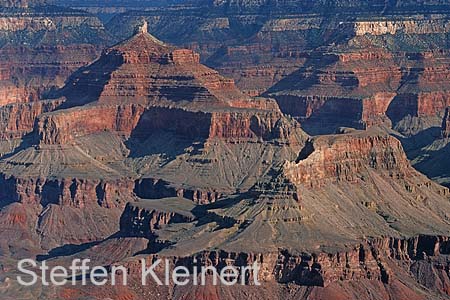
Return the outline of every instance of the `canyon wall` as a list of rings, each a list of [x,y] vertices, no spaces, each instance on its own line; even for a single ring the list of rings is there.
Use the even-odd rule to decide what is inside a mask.
[[[92,61],[97,57],[99,50],[96,46],[87,44],[79,45],[41,46],[33,48],[28,46],[6,46],[0,49],[0,55],[3,75],[0,79],[0,105],[11,103],[28,102],[35,101],[44,97],[47,93],[53,89],[61,88],[64,84],[67,78],[77,69],[84,66]]]
[[[141,106],[131,104],[120,106],[96,106],[88,108],[76,108],[53,113],[45,114],[39,117],[36,129],[39,139],[41,143],[50,145],[59,144],[66,144],[78,137],[100,132],[105,131],[113,131],[125,136],[129,136],[139,121],[140,117],[144,110]]]
[[[49,1],[28,1],[24,0],[18,1],[6,0],[0,7],[0,71],[0,104],[21,103],[39,100],[46,97],[49,92],[62,87],[67,79],[75,70],[88,64],[97,58],[102,48],[110,42],[110,37],[106,32],[100,20],[94,16],[84,12],[48,5]]]
[[[96,18],[88,15],[78,14],[71,15],[66,15],[45,17],[33,16],[29,17],[21,16],[8,16],[0,17],[0,32],[4,35],[26,30],[27,31],[44,31],[49,32],[63,30],[69,30],[75,27],[85,26],[94,29],[100,30],[103,28],[103,24]]]
[[[448,238],[437,236],[418,236],[410,239],[384,238],[369,240],[345,251],[341,251],[334,253],[306,254],[302,255],[292,254],[287,250],[282,250],[277,253],[237,253],[222,251],[204,252],[191,257],[166,257],[170,262],[170,267],[185,266],[189,269],[204,266],[213,266],[220,270],[227,266],[243,267],[252,265],[256,261],[261,267],[258,277],[259,282],[265,282],[294,283],[306,286],[326,287],[336,282],[357,281],[365,279],[390,284],[405,271],[396,272],[402,269],[401,265],[414,269],[416,264],[423,260],[431,259],[425,263],[434,270],[438,270],[442,267],[448,269],[448,265],[439,265],[438,256],[449,254],[448,249],[449,243]],[[130,276],[140,276],[141,262],[136,260],[129,260],[125,265]],[[239,283],[242,279],[249,285],[254,284],[253,273],[243,274],[239,273]],[[448,275],[435,282],[443,293],[447,293],[445,282],[449,279]],[[144,258],[150,266],[156,259],[165,258],[157,255],[151,255]],[[164,267],[154,269],[160,273]]]
[[[89,207],[97,206],[105,208],[123,208],[127,202],[132,199],[133,187],[133,182],[125,179],[112,180],[64,178],[59,179],[39,178],[25,178],[7,177],[3,174],[0,178],[0,182],[3,188],[0,194],[0,199],[3,206],[7,204],[16,202],[32,206],[46,206],[52,204],[82,209]]]
[[[149,200],[144,200],[139,203],[128,204],[125,208],[120,221],[120,234],[124,236],[143,237],[153,240],[155,237],[155,230],[165,225],[172,223],[180,223],[193,221],[194,217],[193,215],[185,214],[178,212],[169,211],[165,208],[159,209],[151,207],[151,203],[147,206],[142,202],[152,202]]]
[[[40,115],[54,110],[63,103],[63,100],[55,100],[53,101],[41,101],[26,103],[11,104],[4,106],[0,106],[0,127],[1,131],[0,135],[0,139],[11,139],[20,138],[29,133],[33,130],[36,120]]]
[[[297,162],[289,163],[285,164],[285,170],[286,176],[296,184],[310,186],[314,187],[326,184],[327,180],[338,181],[354,181],[364,170],[367,167],[379,170],[387,170],[393,177],[402,178],[406,176],[410,173],[410,166],[400,141],[386,134],[381,133],[371,135],[361,132],[360,134],[354,135],[342,135],[317,137],[308,142],[300,154]]]
[[[276,98],[282,110],[303,122],[307,120],[305,128],[328,127],[320,132],[311,133],[332,133],[341,126],[349,126],[361,129],[380,125],[395,128],[410,136],[437,125],[437,120],[442,117],[449,98],[448,74],[449,56],[446,46],[448,33],[450,29],[448,22],[448,4],[441,1],[397,1],[393,2],[385,1],[322,1],[311,3],[304,1],[213,1],[208,3],[194,1],[185,6],[169,7],[162,10],[154,9],[137,13],[128,13],[115,17],[107,25],[108,29],[120,36],[126,36],[141,17],[149,22],[149,30],[163,39],[200,52],[203,62],[235,80],[239,88],[249,95],[264,95]],[[422,125],[412,130],[403,130],[404,125],[398,125],[405,118],[413,119]],[[199,16],[192,13],[192,3],[197,10],[205,9],[215,12],[214,16]],[[397,110],[406,104],[410,105],[407,114]],[[179,22],[173,23],[169,18],[174,15],[179,16]],[[191,24],[189,31],[181,24]],[[342,115],[341,120],[333,115]]]
[[[55,144],[67,144],[79,137],[95,133],[106,131],[114,132],[125,137],[145,138],[153,132],[164,130],[189,138],[203,140],[217,138],[229,141],[267,140],[278,140],[282,142],[290,142],[295,129],[284,118],[279,112],[262,111],[251,112],[236,110],[220,112],[193,112],[175,108],[153,107],[147,109],[139,105],[130,104],[121,106],[109,105],[102,105],[64,110],[53,113],[44,114],[38,118],[36,130],[41,143],[50,145]]]

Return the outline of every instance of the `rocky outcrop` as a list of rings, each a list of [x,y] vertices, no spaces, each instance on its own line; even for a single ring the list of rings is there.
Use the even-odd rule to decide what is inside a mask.
[[[390,125],[390,121],[386,114],[391,103],[397,94],[395,87],[401,80],[401,69],[395,65],[394,59],[390,53],[370,49],[363,52],[347,53],[332,55],[319,54],[311,55],[307,61],[307,65],[287,77],[272,88],[269,95],[276,98],[282,111],[305,121],[316,122],[318,127],[331,127],[348,126],[362,129],[383,124]]]
[[[77,208],[80,209],[97,206],[105,208],[123,208],[128,201],[133,199],[133,181],[120,180],[82,179],[73,178],[59,179],[35,178],[25,178],[7,177],[3,175],[0,178],[0,183],[4,187],[0,193],[0,202],[3,206],[7,204],[17,202],[25,205],[38,206],[46,206],[52,204]]]
[[[442,135],[445,139],[446,138],[450,137],[450,108],[447,108],[446,111],[443,121],[442,126]]]
[[[300,154],[297,162],[293,163],[287,163],[285,170],[288,177],[295,183],[301,185],[319,186],[323,184],[328,180],[336,181],[354,181],[366,167],[389,171],[392,177],[403,177],[408,175],[410,166],[409,162],[404,152],[400,141],[384,133],[370,134],[361,131],[359,134],[346,134],[334,136],[326,136],[314,138],[308,142]]]
[[[262,112],[258,113],[234,112],[226,112],[213,114],[209,136],[209,138],[218,138],[231,141],[247,140],[251,139],[270,140],[277,140],[289,143],[291,140],[291,135],[295,129],[290,126],[293,124],[288,124],[283,118],[281,114],[277,112]]]
[[[12,255],[20,258],[24,255],[38,256],[49,251],[48,258],[56,254],[52,250],[66,254],[79,248],[75,245],[91,244],[104,239],[118,231],[119,217],[126,203],[134,199],[132,192],[132,182],[121,179],[81,179],[73,178],[55,179],[40,177],[35,178],[25,177],[20,178],[12,176],[7,178],[3,173],[0,177],[0,184],[2,188],[0,192],[0,205],[3,211],[0,215],[1,235],[5,237],[11,237],[7,242],[1,243],[0,247],[7,250],[1,252],[7,255]],[[26,226],[20,225],[22,221],[26,222]]]
[[[59,112],[45,114],[39,117],[36,130],[41,143],[49,145],[60,144],[66,144],[71,142],[77,137],[83,136],[98,132],[107,131],[113,131],[124,136],[129,136],[139,121],[140,117],[144,110],[144,108],[138,105],[133,104],[120,106],[96,106],[87,108],[66,110]]]
[[[203,9],[215,11],[214,16],[200,17],[192,13],[192,9],[179,7],[168,9],[173,14],[182,15],[183,20],[176,24],[170,23],[165,13],[154,13],[126,14],[116,18],[109,24],[112,31],[125,35],[130,33],[138,17],[145,17],[149,22],[153,32],[157,32],[159,36],[174,43],[186,45],[199,50],[210,65],[236,80],[240,88],[249,93],[261,93],[277,82],[303,65],[309,52],[319,46],[327,46],[333,43],[338,44],[347,42],[348,38],[354,36],[373,36],[393,34],[419,35],[424,32],[432,34],[444,34],[449,30],[445,14],[437,15],[437,22],[432,22],[419,13],[412,17],[410,12],[402,12],[402,8],[395,12],[396,16],[383,16],[391,9],[398,9],[384,3],[357,5],[353,3],[332,2],[308,4],[303,2],[279,2],[256,1],[250,4],[243,1],[222,1]],[[349,12],[364,15],[364,20],[350,20]],[[181,27],[187,22],[194,25],[191,30],[180,34]],[[326,14],[332,11],[339,11],[339,17],[331,18]],[[242,37],[238,37],[232,32],[243,32]],[[245,15],[247,11],[252,11],[252,18]],[[196,2],[200,6],[208,6],[203,2]],[[305,11],[311,12],[313,15],[304,15]],[[129,26],[119,28],[124,23]],[[273,16],[274,10],[280,13]],[[289,13],[289,18],[283,17]],[[414,4],[420,12],[418,5]]]
[[[278,140],[285,143],[294,142],[291,135],[298,128],[293,121],[285,120],[274,100],[265,98],[252,98],[243,94],[235,87],[234,82],[221,76],[215,71],[200,64],[197,54],[190,50],[176,49],[161,42],[149,34],[145,24],[131,38],[106,50],[98,61],[74,74],[68,84],[55,95],[68,99],[61,108],[70,108],[41,116],[37,124],[36,131],[42,144],[66,144],[78,137],[105,131],[115,132],[125,137],[138,137],[142,139],[157,131],[166,130],[185,137],[205,140],[217,138],[229,141],[261,140],[259,141]]]
[[[49,145],[60,144],[67,144],[73,142],[76,138],[99,132],[110,131],[125,137],[138,137],[142,139],[154,132],[164,130],[176,133],[177,135],[204,140],[217,138],[229,141],[267,140],[278,140],[286,143],[293,142],[292,135],[295,130],[284,118],[279,112],[261,111],[250,112],[243,110],[237,110],[226,112],[193,112],[182,109],[172,108],[163,108],[155,107],[146,109],[141,105],[127,104],[129,105],[100,105],[59,111],[42,115],[38,119],[36,130],[41,143]]]
[[[161,209],[152,206],[152,202],[158,203],[156,200],[141,200],[143,201],[132,204],[128,204],[125,208],[120,220],[120,234],[127,237],[144,237],[153,240],[155,237],[155,230],[160,228],[165,225],[173,223],[180,223],[193,221],[194,216],[188,212],[172,211],[167,207],[162,206]],[[172,200],[176,202],[180,200]],[[181,201],[187,201],[182,199],[181,199]]]
[[[132,102],[146,105],[173,106],[202,110],[201,104],[207,100],[209,107],[225,107],[254,108],[265,103],[261,100],[254,102],[248,97],[242,94],[235,86],[233,80],[222,77],[217,72],[199,63],[199,55],[188,49],[177,49],[161,42],[144,30],[138,32],[130,38],[104,51],[100,59],[81,72],[76,73],[60,94],[68,98],[68,104],[73,106],[95,101],[104,104],[116,104],[126,102]],[[93,80],[97,80],[101,84],[92,85]],[[153,88],[145,88],[149,85]]]
[[[332,133],[338,126],[348,126],[358,128],[366,128],[379,125],[393,126],[406,134],[412,134],[427,128],[418,128],[402,129],[398,125],[406,118],[415,118],[431,125],[436,123],[437,117],[441,115],[448,104],[448,91],[446,66],[449,62],[448,55],[445,51],[437,51],[414,55],[406,53],[398,53],[394,56],[388,52],[371,50],[365,50],[361,52],[322,56],[318,61],[312,56],[308,63],[312,67],[303,67],[273,87],[269,95],[276,98],[283,111],[301,119],[307,126],[319,128],[325,123],[329,125],[328,133]]]
[[[164,13],[158,11],[122,14],[109,23],[111,30],[122,35],[128,34],[139,18],[144,17],[149,23],[149,28],[159,36],[176,44],[186,45],[200,52],[204,61],[227,76],[233,77],[240,88],[250,95],[257,95],[269,90],[268,94],[276,99],[284,112],[300,119],[312,134],[332,133],[341,126],[354,127],[360,129],[376,126],[392,127],[406,135],[414,135],[421,131],[438,125],[438,119],[448,104],[448,58],[445,36],[449,30],[447,11],[448,5],[441,2],[430,3],[405,1],[392,3],[384,1],[360,4],[352,1],[332,1],[312,3],[293,1],[274,2],[260,1],[221,1],[208,4],[196,2],[199,7],[215,11],[214,16],[199,16],[192,13],[195,9],[179,6],[165,9]],[[179,25],[169,21],[168,15],[182,15]],[[192,24],[192,30],[181,30],[186,23]],[[405,119],[412,120],[415,125],[401,123]],[[330,19],[329,11],[335,11],[337,16]],[[242,37],[234,35],[233,32],[243,32]],[[398,109],[406,106],[407,113]],[[433,20],[427,18],[433,12]],[[282,17],[288,13],[290,18]],[[251,18],[245,12],[251,12]]]
[[[399,274],[395,272],[402,269],[401,265],[406,265],[416,270],[415,264],[419,262],[427,263],[429,267],[438,270],[439,266],[430,261],[426,262],[423,260],[436,258],[442,255],[448,255],[448,246],[449,242],[447,237],[431,236],[418,236],[409,239],[387,238],[369,240],[347,250],[334,253],[324,253],[296,255],[291,253],[287,250],[282,250],[277,253],[239,253],[220,251],[203,252],[191,257],[167,257],[171,262],[170,267],[185,266],[189,269],[204,266],[213,266],[220,270],[227,266],[241,267],[246,266],[252,266],[255,262],[259,264],[261,268],[258,279],[261,282],[295,283],[299,285],[325,287],[337,282],[368,280],[373,281],[379,281],[387,285],[391,284]],[[140,275],[141,262],[132,260],[126,263],[129,274],[133,276]],[[239,274],[239,283],[242,279],[241,276],[245,276],[244,282],[250,285],[254,283],[253,274]],[[165,258],[158,255],[145,256],[148,265],[152,264],[157,258]],[[157,272],[163,271],[163,266],[157,270]],[[445,286],[442,292],[446,293]]]
[[[11,139],[20,138],[32,131],[36,120],[40,115],[54,110],[63,103],[63,100],[56,100],[54,101],[41,101],[26,103],[11,104],[4,106],[0,106],[0,129],[1,127],[0,139]]]

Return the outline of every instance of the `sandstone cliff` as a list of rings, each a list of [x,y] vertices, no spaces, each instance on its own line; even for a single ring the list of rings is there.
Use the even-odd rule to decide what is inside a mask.
[[[149,23],[152,30],[161,38],[180,45],[186,45],[201,52],[206,62],[226,75],[234,78],[241,89],[253,94],[262,93],[274,84],[300,67],[305,63],[305,57],[313,50],[319,48],[334,53],[339,46],[362,49],[367,49],[370,45],[382,46],[389,51],[415,53],[431,49],[445,49],[446,34],[449,30],[447,14],[448,4],[438,1],[431,3],[424,1],[402,1],[388,2],[382,1],[317,1],[313,3],[305,1],[219,1],[206,3],[202,1],[193,1],[197,7],[193,10],[191,5],[164,8],[165,12],[155,9],[150,12],[130,13],[116,16],[107,26],[122,38],[129,34],[139,18],[145,17]],[[203,10],[214,11],[213,15],[199,16],[192,11]],[[173,23],[170,19],[171,14],[181,16],[179,22]],[[183,24],[191,24],[191,28],[185,28]]]
[[[0,139],[7,140],[19,139],[32,131],[37,117],[44,113],[54,110],[63,102],[57,100],[55,101],[42,101],[27,103],[10,104],[5,106],[0,106],[0,129],[1,127]]]
[[[165,13],[155,8],[151,12],[129,13],[115,17],[107,27],[120,36],[128,34],[141,17],[149,21],[149,28],[159,36],[172,42],[199,51],[205,62],[227,76],[234,78],[239,88],[249,95],[257,95],[269,90],[268,95],[275,98],[284,112],[300,119],[309,133],[332,133],[342,125],[361,129],[376,126],[392,127],[401,133],[410,136],[438,125],[447,103],[449,87],[447,67],[449,62],[446,44],[449,29],[447,13],[449,6],[444,2],[408,1],[363,1],[317,1],[313,3],[301,1],[212,1],[208,3],[194,1],[195,10],[190,5],[165,8]],[[199,16],[192,12],[201,9],[213,10],[215,15]],[[170,15],[182,15],[180,21],[175,23],[170,20]],[[329,11],[340,12],[330,17]],[[183,24],[191,24],[191,29],[185,28]]]

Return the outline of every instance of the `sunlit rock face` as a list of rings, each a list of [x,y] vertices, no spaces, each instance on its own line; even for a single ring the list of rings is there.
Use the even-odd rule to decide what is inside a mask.
[[[0,264],[7,278],[0,286],[1,299],[27,298],[84,300],[89,299],[288,299],[305,300],[444,299],[449,296],[450,208],[448,181],[449,52],[445,50],[449,30],[446,1],[186,1],[182,6],[144,9],[142,1],[130,3],[134,11],[116,16],[105,28],[97,18],[84,12],[19,2],[21,7],[1,7],[0,24],[0,141]],[[48,259],[53,264],[68,265],[73,257],[89,257],[96,266],[124,265],[130,278],[128,287],[38,287],[28,290],[17,288],[15,261],[25,257]],[[252,286],[253,277],[239,274],[246,284],[238,287],[141,286],[141,258],[149,263],[166,257],[173,266],[247,266],[257,262],[263,268],[257,276],[263,286]],[[89,11],[116,13],[125,11],[105,0]],[[96,1],[78,1],[85,6]]]

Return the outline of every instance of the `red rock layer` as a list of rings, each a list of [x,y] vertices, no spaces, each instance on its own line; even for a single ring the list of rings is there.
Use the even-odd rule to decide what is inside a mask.
[[[368,167],[376,169],[389,171],[393,177],[405,177],[409,173],[410,166],[400,141],[384,133],[376,134],[369,134],[362,132],[358,134],[317,137],[309,141],[300,155],[298,162],[294,163],[286,163],[285,168],[286,176],[297,185],[320,186],[324,184],[329,180],[336,181],[354,181],[363,170]]]
[[[105,131],[113,131],[126,136],[130,135],[131,131],[135,128],[144,109],[143,107],[138,105],[129,104],[120,106],[94,106],[87,108],[65,110],[40,116],[37,126],[37,130],[41,143],[50,145],[55,144],[65,144],[71,142],[77,137],[87,135],[93,133]]]
[[[290,139],[290,135],[295,128],[292,128],[286,124],[284,124],[282,115],[278,112],[267,112],[249,113],[245,112],[234,112],[214,113],[211,122],[209,138],[218,138],[235,141],[250,139],[256,139],[269,140],[276,139],[288,142]]]
[[[50,145],[53,144],[66,144],[72,142],[75,138],[104,131],[111,131],[126,137],[132,135],[138,137],[143,137],[147,136],[153,132],[164,129],[174,131],[179,134],[200,138],[207,138],[211,115],[210,113],[195,112],[191,112],[180,109],[158,108],[157,107],[145,110],[144,106],[132,104],[125,104],[121,105],[96,105],[59,111],[49,114],[40,116],[37,129],[41,143]]]
[[[362,117],[361,119],[363,123],[365,128],[369,128],[375,126],[383,124],[390,124],[391,122],[386,114],[392,101],[397,94],[390,92],[385,93],[377,93],[372,97],[363,99],[363,104]]]
[[[43,205],[54,204],[78,208],[97,206],[108,208],[124,207],[126,202],[132,199],[133,187],[133,182],[125,179],[112,180],[90,179],[73,179],[69,178],[65,179],[25,178],[5,177],[4,175],[0,178],[0,182],[3,188],[0,194],[0,199],[2,204],[17,202],[28,205]]]
[[[144,137],[153,132],[164,130],[172,131],[180,135],[200,139],[207,139],[218,138],[233,141],[256,139],[267,140],[278,139],[282,141],[289,142],[294,129],[284,121],[280,112],[237,110],[220,112],[194,112],[182,109],[172,108],[155,107],[145,110],[144,105],[124,104],[122,105],[97,105],[58,111],[40,116],[36,129],[42,144],[68,144],[78,137],[104,131],[111,131],[127,137],[131,136]]]
[[[129,102],[147,104],[167,102],[168,105],[180,105],[195,108],[201,108],[206,101],[210,107],[216,106],[223,107],[255,107],[250,98],[242,94],[235,86],[233,80],[224,78],[215,71],[204,66],[199,63],[199,55],[190,50],[184,49],[178,49],[164,44],[150,35],[145,30],[136,33],[133,37],[106,50],[98,61],[90,66],[85,72],[79,73],[68,85],[63,93],[74,105],[81,104],[79,99],[89,102],[95,101],[106,104]]]
[[[286,250],[282,250],[278,253],[233,253],[222,251],[206,252],[190,257],[168,257],[171,261],[171,266],[182,265],[190,268],[194,266],[214,266],[220,269],[226,266],[249,266],[256,262],[261,265],[258,280],[262,282],[276,282],[285,283],[294,282],[301,285],[326,287],[336,282],[368,280],[381,282],[385,284],[392,284],[397,276],[403,276],[396,273],[399,269],[398,264],[414,265],[417,260],[429,259],[427,266],[435,270],[442,268],[449,268],[448,264],[439,265],[438,256],[449,254],[449,241],[447,237],[431,236],[419,236],[410,239],[384,238],[370,240],[347,250],[331,254],[323,253],[308,255],[295,255]],[[128,271],[131,276],[140,276],[141,268],[140,260],[125,262]],[[436,283],[443,293],[447,293],[446,283],[450,278],[444,274]],[[151,255],[146,257],[148,266],[159,257]],[[244,281],[251,285],[253,281],[252,274]],[[163,266],[155,271],[162,271]],[[194,259],[198,262],[193,264]]]
[[[12,85],[8,85],[4,84],[0,89],[0,106],[15,103],[28,102],[38,98],[34,91],[30,91],[30,90],[24,87],[19,87]]]
[[[0,107],[0,139],[8,139],[19,138],[32,131],[35,124],[35,120],[42,114],[55,110],[64,101],[56,100],[54,101],[40,101],[28,103],[22,103],[12,104]]]
[[[436,92],[422,92],[418,94],[418,111],[417,116],[434,116],[443,111],[450,105],[450,92],[440,91]]]
[[[336,114],[346,116],[345,111],[347,107],[354,107],[353,122],[363,128],[384,124],[390,125],[391,121],[397,122],[407,115],[414,117],[435,117],[441,114],[450,103],[448,80],[449,76],[448,67],[450,63],[447,51],[426,52],[415,55],[399,52],[394,55],[383,50],[370,49],[365,51],[326,55],[319,55],[320,59],[310,55],[306,66],[301,68],[272,88],[274,92],[269,94],[276,98],[282,110],[286,113],[305,119],[315,116],[325,122]],[[338,109],[342,107],[343,113]]]
[[[145,135],[158,130],[169,130],[181,135],[199,139],[220,138],[228,140],[271,139],[289,140],[289,135],[293,129],[286,125],[275,101],[271,99],[261,98],[251,98],[241,93],[235,86],[233,80],[222,77],[215,71],[200,64],[198,54],[186,49],[177,49],[161,42],[146,32],[146,24],[132,37],[104,51],[100,59],[94,63],[74,74],[59,95],[67,99],[63,108],[73,107],[67,110],[60,110],[40,117],[36,130],[43,144],[63,144],[68,143],[77,137],[103,131],[112,131],[128,137]]]
[[[64,84],[67,78],[77,69],[88,64],[96,58],[99,51],[95,46],[84,44],[77,45],[41,46],[33,48],[22,46],[6,46],[0,49],[0,58],[2,62],[0,65],[0,106],[5,104],[14,103],[35,101],[43,97],[43,94],[54,88],[61,88]]]

